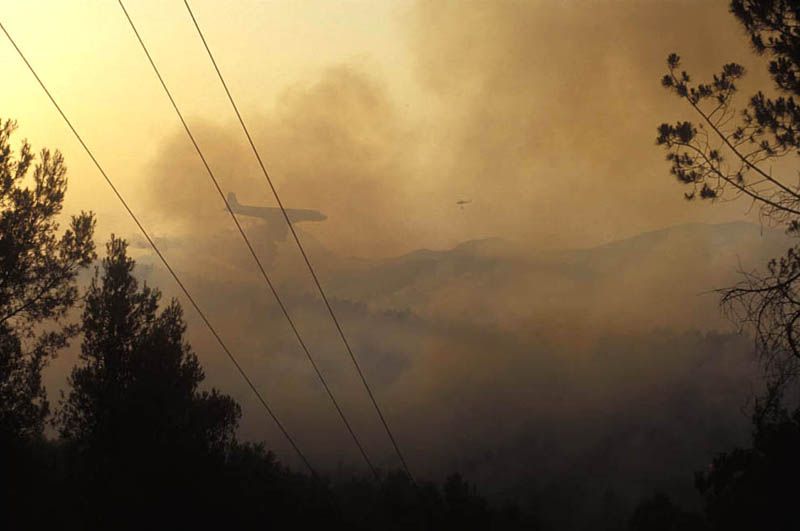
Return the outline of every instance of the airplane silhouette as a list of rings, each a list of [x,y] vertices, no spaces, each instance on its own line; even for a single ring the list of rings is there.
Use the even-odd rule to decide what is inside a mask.
[[[259,218],[265,221],[270,231],[277,237],[284,240],[288,234],[288,228],[286,221],[280,208],[276,207],[266,207],[243,205],[239,203],[235,193],[230,192],[227,197],[227,202],[231,209],[235,214]],[[327,216],[320,212],[315,210],[305,209],[295,209],[287,208],[286,212],[291,224],[308,221],[317,222],[326,220]]]
[[[464,199],[457,201],[456,204],[462,209],[465,207],[463,206],[469,204],[473,201],[471,200],[462,200]]]

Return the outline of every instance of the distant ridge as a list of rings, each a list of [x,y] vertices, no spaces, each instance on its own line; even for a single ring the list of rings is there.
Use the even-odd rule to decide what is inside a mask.
[[[382,263],[441,259],[451,255],[471,255],[475,257],[494,258],[526,258],[568,253],[582,253],[658,241],[671,236],[702,236],[710,238],[719,244],[732,244],[741,239],[761,237],[770,242],[791,245],[794,240],[780,229],[768,227],[745,221],[734,221],[714,224],[694,222],[675,225],[643,232],[604,243],[589,246],[539,249],[520,242],[499,237],[490,237],[466,240],[450,248],[440,249],[422,248],[398,255],[373,260],[359,259],[365,262]]]

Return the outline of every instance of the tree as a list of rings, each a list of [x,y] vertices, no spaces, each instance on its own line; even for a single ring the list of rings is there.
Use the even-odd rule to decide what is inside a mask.
[[[77,332],[77,325],[68,322],[69,312],[77,302],[76,278],[80,270],[90,264],[95,258],[93,238],[94,218],[89,212],[71,218],[67,229],[62,232],[58,222],[67,188],[66,167],[61,153],[42,149],[37,157],[25,140],[16,154],[11,148],[11,137],[17,127],[15,121],[0,122],[0,471],[0,527],[14,528],[35,511],[36,494],[46,485],[43,430],[50,407],[42,380],[42,370],[48,362]]]
[[[800,445],[800,409],[790,416],[781,408],[773,411],[756,426],[752,448],[738,449],[721,454],[715,458],[708,472],[696,475],[697,486],[705,498],[707,517],[713,529],[730,531],[764,529],[786,530],[800,528],[800,513],[794,504],[797,478],[800,473],[800,455],[797,450]]]
[[[199,386],[205,377],[198,359],[184,339],[185,326],[180,305],[174,299],[159,312],[160,292],[145,285],[140,287],[134,275],[135,262],[128,257],[126,241],[111,236],[102,265],[102,273],[97,269],[86,294],[82,323],[83,339],[79,365],[73,369],[69,381],[71,388],[58,413],[58,424],[62,437],[74,449],[79,468],[88,479],[83,488],[86,494],[84,502],[93,508],[86,512],[98,520],[87,525],[134,525],[158,514],[164,519],[171,515],[183,525],[188,523],[182,502],[196,504],[203,499],[203,487],[215,473],[215,466],[223,462],[226,450],[234,443],[240,408],[231,398],[216,391],[200,391]],[[212,505],[199,503],[201,510]]]
[[[745,75],[744,67],[735,63],[726,64],[709,82],[693,84],[690,75],[682,69],[679,55],[671,54],[667,60],[668,73],[662,78],[662,86],[686,102],[698,117],[697,123],[686,121],[660,124],[656,141],[666,149],[672,175],[691,189],[685,194],[687,199],[699,198],[713,201],[746,198],[756,206],[764,223],[783,227],[792,234],[800,235],[800,189],[795,172],[800,149],[800,75],[800,4],[792,0],[732,0],[730,9],[749,35],[755,52],[769,57],[769,73],[774,82],[775,95],[769,96],[761,91],[752,96],[746,106],[738,113],[734,104],[738,81]],[[784,388],[795,382],[800,374],[800,291],[800,247],[795,246],[784,256],[772,260],[763,272],[745,272],[737,285],[721,290],[723,307],[736,322],[754,329],[758,354],[767,378],[767,393],[757,404],[756,413],[761,414],[776,406]]]
[[[708,83],[692,84],[689,74],[680,69],[680,58],[674,53],[667,58],[668,73],[661,79],[664,87],[687,102],[699,117],[697,125],[688,121],[659,125],[657,143],[665,147],[673,176],[691,188],[686,199],[698,197],[712,201],[745,197],[758,207],[763,222],[784,227],[791,235],[800,236],[800,184],[797,179],[797,158],[800,154],[800,79],[800,5],[794,0],[732,0],[729,8],[747,32],[756,53],[769,57],[769,73],[774,83],[774,94],[755,93],[740,113],[733,107],[738,81],[746,73],[740,65],[730,62]],[[696,485],[705,498],[707,520],[713,530],[796,529],[800,526],[800,516],[793,504],[794,487],[800,468],[800,411],[789,417],[782,401],[800,375],[800,245],[796,245],[781,257],[771,260],[763,272],[744,272],[739,284],[722,290],[722,303],[733,319],[755,331],[757,352],[767,379],[767,391],[755,402],[753,445],[750,449],[738,449],[718,455],[709,470],[696,476]]]
[[[683,510],[674,504],[668,496],[657,491],[652,496],[641,501],[635,509],[629,523],[629,531],[699,531],[707,529],[701,516]]]
[[[58,217],[62,210],[67,185],[66,170],[62,154],[44,149],[36,157],[27,142],[23,141],[17,155],[11,150],[10,139],[16,128],[16,122],[8,120],[0,124],[0,438],[8,440],[30,439],[41,435],[49,407],[40,373],[48,361],[78,331],[76,326],[65,322],[65,317],[76,302],[78,293],[75,282],[79,270],[89,265],[95,257],[93,238],[94,218],[89,212],[71,218],[68,229],[59,235]]]

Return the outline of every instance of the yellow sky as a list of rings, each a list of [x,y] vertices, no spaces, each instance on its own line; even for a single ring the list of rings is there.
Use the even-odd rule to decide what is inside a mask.
[[[0,9],[1,19],[101,162],[126,195],[137,193],[133,182],[142,177],[167,133],[175,132],[179,124],[116,2],[104,0],[76,1],[41,1],[5,3]],[[358,64],[379,73],[392,71],[394,86],[408,86],[408,54],[399,35],[402,15],[408,3],[303,1],[279,2],[194,0],[193,9],[243,110],[269,110],[278,94],[288,86],[313,78],[325,67],[339,63]],[[36,147],[56,147],[65,153],[70,170],[69,208],[87,208],[98,212],[101,230],[132,231],[132,226],[122,215],[115,199],[9,44],[4,41],[0,47],[0,63],[10,82],[0,85],[1,116],[19,120],[19,138],[27,137]],[[182,2],[150,1],[128,1],[127,7],[186,116],[193,122],[232,123],[234,118]]]
[[[340,252],[365,256],[394,254],[422,247],[446,247],[471,238],[501,236],[547,247],[590,245],[686,221],[720,221],[744,217],[746,207],[686,204],[653,142],[655,125],[679,117],[682,107],[657,86],[665,55],[677,49],[706,77],[722,62],[751,60],[747,44],[721,2],[407,2],[251,1],[221,2],[194,0],[195,12],[289,206],[318,208],[330,216],[326,223],[308,227],[323,243]],[[169,104],[115,1],[10,1],[0,7],[0,17],[119,187],[156,236],[192,227],[166,194],[183,197],[190,207],[221,208]],[[213,154],[212,167],[249,201],[270,204],[233,117],[181,1],[129,1],[128,8],[191,125],[204,132],[204,149]],[[57,147],[65,153],[71,176],[68,209],[90,208],[99,215],[98,235],[135,232],[114,198],[9,45],[0,42],[0,62],[8,80],[0,85],[1,116],[14,117],[35,147]],[[474,199],[469,209],[457,210],[455,200]]]

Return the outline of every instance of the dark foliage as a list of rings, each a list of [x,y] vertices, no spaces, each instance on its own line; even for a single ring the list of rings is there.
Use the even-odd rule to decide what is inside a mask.
[[[530,515],[525,514],[513,505],[501,509],[492,508],[484,498],[477,493],[476,488],[457,474],[448,477],[441,488],[432,483],[413,484],[404,473],[398,471],[387,475],[378,483],[364,479],[356,478],[336,484],[333,488],[347,528],[357,530],[374,530],[439,529],[444,530],[497,529],[508,530],[525,529],[534,530],[539,529],[537,521]]]
[[[700,531],[708,529],[702,516],[698,514],[687,512],[675,505],[669,497],[662,493],[655,493],[653,496],[642,501],[635,510],[629,524],[629,531]]]
[[[794,0],[731,0],[731,11],[745,28],[751,39],[754,49],[761,54],[768,53],[771,58],[769,65],[769,71],[776,83],[783,91],[800,96],[800,5]]]
[[[180,305],[174,300],[160,310],[160,292],[137,282],[125,241],[112,237],[105,257],[86,292],[82,323],[83,340],[79,365],[72,371],[69,394],[64,398],[56,418],[62,439],[55,443],[39,439],[33,444],[18,438],[20,445],[13,473],[18,491],[3,517],[11,529],[216,529],[291,528],[362,529],[531,529],[517,510],[494,511],[460,475],[451,476],[441,489],[432,484],[416,485],[400,472],[386,475],[380,482],[355,478],[333,484],[324,479],[295,473],[280,464],[263,446],[237,442],[234,434],[240,413],[238,403],[214,390],[204,392],[199,388],[204,376],[197,359],[183,338],[185,329]],[[48,500],[48,511],[36,510],[44,495]]]
[[[745,108],[738,113],[734,106],[737,84],[746,71],[735,63],[726,64],[708,83],[692,83],[691,76],[682,69],[679,55],[671,54],[667,60],[668,73],[662,78],[662,86],[689,104],[700,120],[696,123],[684,121],[659,126],[656,142],[665,148],[672,173],[680,182],[690,187],[687,199],[701,198],[713,201],[745,198],[758,208],[764,223],[784,226],[789,233],[798,234],[800,230],[800,191],[789,165],[790,158],[800,157],[800,104],[794,99],[800,95],[800,3],[788,0],[732,0],[730,9],[749,35],[755,51],[769,57],[769,71],[778,94],[771,97],[760,91],[751,97]],[[800,325],[800,299],[797,295],[800,278],[800,252],[795,248],[769,264],[766,272],[742,271],[742,281],[733,287],[721,290],[723,307],[737,324],[755,331],[757,349],[767,379],[767,391],[760,401],[762,406],[783,395],[782,388],[797,383],[800,354],[796,339]]]
[[[77,327],[63,323],[67,313],[75,303],[78,295],[75,280],[79,270],[89,264],[95,257],[93,239],[94,220],[91,214],[84,213],[71,219],[69,228],[60,234],[57,219],[62,210],[67,183],[64,161],[60,153],[43,149],[37,158],[26,141],[15,155],[9,142],[16,125],[13,121],[0,123],[0,440],[24,438],[29,439],[40,437],[49,407],[41,380],[41,370],[48,361],[77,331]]]
[[[145,286],[140,287],[133,274],[134,262],[127,255],[125,241],[112,237],[100,271],[96,272],[86,295],[82,324],[83,339],[79,366],[75,367],[69,380],[71,390],[63,402],[56,419],[62,438],[83,481],[79,489],[92,520],[83,524],[88,527],[136,527],[156,518],[175,524],[186,521],[179,501],[189,504],[205,498],[206,481],[223,462],[233,442],[240,411],[238,404],[215,390],[199,391],[199,385],[205,377],[197,359],[183,337],[185,329],[180,305],[174,300],[159,312],[160,292]],[[203,505],[200,514],[213,505]]]
[[[47,488],[49,476],[39,464],[52,457],[49,446],[43,441],[43,428],[50,409],[40,373],[48,362],[77,333],[77,326],[67,322],[68,312],[75,305],[78,295],[75,280],[80,269],[88,265],[95,257],[93,240],[94,218],[87,212],[72,218],[67,229],[61,232],[57,219],[62,210],[67,183],[66,170],[61,154],[44,149],[36,156],[27,142],[22,142],[17,154],[12,151],[10,140],[17,125],[11,121],[0,123],[0,528],[12,511],[32,514],[38,510],[35,501],[40,489]]]
[[[753,439],[753,447],[724,453],[715,458],[708,472],[698,474],[696,480],[698,488],[705,497],[707,516],[713,530],[739,531],[765,529],[778,531],[800,529],[800,513],[794,505],[796,497],[796,484],[800,469],[800,409],[791,416],[782,410],[771,414],[769,418],[759,417]]]
[[[133,274],[134,262],[126,255],[126,242],[113,237],[107,246],[108,255],[103,261],[103,274],[96,273],[86,295],[82,332],[81,365],[74,369],[70,378],[71,392],[62,405],[58,418],[61,436],[80,450],[110,452],[114,449],[126,451],[121,444],[136,448],[173,446],[183,452],[220,453],[232,440],[240,414],[239,407],[232,400],[216,391],[202,392],[197,388],[205,377],[196,357],[183,338],[185,327],[180,306],[174,299],[159,313],[160,292],[145,285],[141,289]]]
[[[672,174],[682,183],[692,188],[685,197],[718,200],[744,197],[759,207],[764,222],[783,225],[790,234],[800,234],[800,189],[787,161],[777,165],[779,159],[800,156],[800,104],[794,99],[800,95],[800,3],[793,0],[732,0],[729,8],[748,33],[755,52],[769,56],[769,71],[778,94],[772,98],[759,90],[738,114],[733,106],[738,80],[745,74],[743,67],[729,63],[708,83],[692,84],[690,74],[680,69],[680,58],[674,53],[667,58],[668,73],[662,79],[662,86],[687,102],[700,118],[697,124],[685,121],[659,125],[656,143],[665,147]],[[800,347],[797,341],[800,324],[800,252],[796,247],[768,264],[766,272],[744,272],[740,284],[721,291],[723,306],[737,324],[755,331],[756,346],[767,380],[766,392],[755,401],[753,447],[719,454],[708,471],[696,474],[696,486],[705,498],[707,527],[714,530],[779,530],[800,529],[800,516],[793,504],[800,464],[800,411],[789,417],[782,403],[788,389],[796,388],[800,371]],[[631,529],[684,529],[688,522],[678,523],[682,514],[667,498],[658,496],[640,505],[631,523]]]

